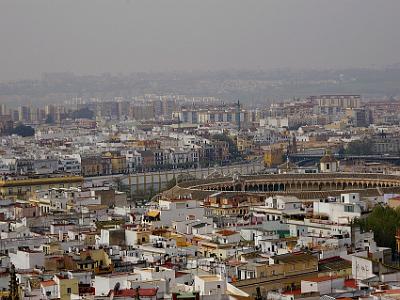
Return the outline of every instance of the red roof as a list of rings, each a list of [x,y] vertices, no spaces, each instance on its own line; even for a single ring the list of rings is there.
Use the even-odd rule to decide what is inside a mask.
[[[388,294],[400,294],[400,289],[390,289],[392,290],[387,290],[383,291],[383,293]]]
[[[42,281],[41,284],[43,287],[47,287],[56,285],[56,282],[53,280],[45,280],[47,281]]]
[[[113,292],[114,294],[114,298],[119,297],[137,297],[137,290],[135,289],[125,289],[123,290],[117,290],[119,291],[110,290],[109,294],[110,296]],[[157,293],[158,289],[156,288],[139,288],[139,296],[142,297],[155,297]]]
[[[297,289],[293,290],[290,290],[282,292],[283,295],[301,295],[301,289]]]
[[[318,282],[322,282],[332,280],[339,278],[338,276],[324,276],[320,277],[316,277],[305,279],[303,280],[305,281]]]
[[[175,273],[175,277],[177,278],[187,275],[188,273],[176,271]]]
[[[348,279],[347,281],[346,279],[344,283],[345,287],[353,288],[357,288],[357,283],[355,279]]]
[[[236,231],[230,230],[224,229],[226,230],[222,230],[217,232],[216,233],[223,236],[229,236],[237,233]]]

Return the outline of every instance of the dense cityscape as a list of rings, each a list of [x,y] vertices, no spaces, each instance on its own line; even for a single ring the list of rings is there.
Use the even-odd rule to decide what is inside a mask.
[[[400,0],[347,0],[273,0],[253,1],[231,0],[166,0],[162,1],[140,0],[0,0],[0,300],[355,300],[400,300],[400,30]]]
[[[379,100],[363,99],[361,95],[315,95],[262,105],[247,105],[236,100],[230,102],[214,97],[145,94],[128,99],[120,97],[109,100],[75,97],[60,104],[0,106],[0,129],[1,265],[3,271],[0,283],[4,298],[12,294],[31,299],[213,299],[317,299],[321,296],[337,299],[365,297],[391,299],[395,294],[399,265],[398,261],[400,214],[397,210],[400,202],[400,144],[399,123],[400,101],[395,99]]]

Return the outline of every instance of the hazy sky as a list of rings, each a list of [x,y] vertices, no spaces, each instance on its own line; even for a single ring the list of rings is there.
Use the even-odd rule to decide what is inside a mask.
[[[145,71],[237,69],[267,69],[283,67],[304,68],[321,68],[358,66],[381,66],[400,62],[400,0],[232,0],[26,0],[0,0],[0,80],[38,77],[44,72],[69,71],[81,74],[90,74]]]

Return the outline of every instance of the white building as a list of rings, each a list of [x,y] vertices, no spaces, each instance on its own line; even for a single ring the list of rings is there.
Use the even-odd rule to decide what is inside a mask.
[[[45,260],[44,253],[45,252],[26,249],[22,250],[17,250],[16,253],[9,253],[10,260],[12,264],[14,264],[16,269],[29,269],[40,268],[44,266]]]
[[[129,284],[129,280],[136,280],[140,279],[140,275],[136,274],[124,273],[114,273],[110,274],[106,274],[96,275],[93,281],[93,286],[95,289],[95,296],[105,296],[119,284],[119,289],[126,289],[130,288]]]
[[[223,280],[221,276],[217,275],[205,275],[197,276],[196,274],[194,282],[194,290],[200,292],[201,297],[202,296],[211,295],[222,295],[226,293],[226,287],[227,285],[225,280]]]
[[[323,199],[314,201],[313,204],[314,215],[323,216],[328,217],[330,221],[341,224],[346,224],[350,223],[354,219],[360,217],[362,212],[361,204],[359,200],[359,194],[342,194],[340,200],[333,198]]]
[[[81,171],[81,159],[80,155],[66,155],[64,156],[59,158],[58,163],[58,169],[60,172],[69,173],[73,174],[80,175]]]
[[[334,173],[339,171],[339,162],[331,155],[329,154],[327,154],[321,158],[320,163],[320,172],[325,173]]]
[[[335,290],[339,289],[343,289],[344,285],[344,278],[342,277],[325,276],[323,277],[317,277],[301,281],[301,294],[316,292],[320,293],[320,295],[324,295],[333,293]]]
[[[180,196],[176,199],[167,200],[163,199],[159,200],[159,204],[157,208],[149,210],[143,217],[142,221],[146,224],[151,224],[158,227],[165,226],[170,226],[173,221],[182,221],[188,219],[202,219],[204,215],[204,208],[200,206],[199,201],[191,199],[191,195],[186,196]]]
[[[302,209],[303,205],[302,201],[296,197],[292,196],[282,196],[276,195],[278,196],[274,196],[268,197],[265,201],[265,205],[267,208],[280,210],[286,212],[294,211],[298,212]]]

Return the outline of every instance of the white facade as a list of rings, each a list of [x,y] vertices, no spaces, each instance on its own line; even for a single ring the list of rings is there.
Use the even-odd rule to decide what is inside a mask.
[[[313,204],[314,214],[328,216],[330,221],[337,223],[343,224],[347,224],[351,222],[355,218],[361,217],[361,207],[356,203],[344,203],[330,200],[326,199],[324,202],[318,201],[314,201]]]
[[[51,281],[43,282],[41,285],[41,293],[44,297],[44,299],[58,299],[59,297],[59,292],[58,285],[52,279]]]
[[[58,165],[58,170],[61,172],[69,173],[79,175],[81,172],[81,160],[80,155],[69,155],[59,158]]]
[[[17,250],[17,252],[15,253],[9,253],[11,263],[14,264],[16,269],[29,269],[40,268],[44,266],[45,259],[44,257],[44,253],[40,251],[26,250]]]
[[[310,279],[308,280],[302,280],[301,283],[301,294],[305,293],[318,292],[322,295],[330,294],[334,292],[334,291],[338,289],[342,289],[344,286],[344,278],[338,278],[327,276],[328,277],[315,278],[315,280]]]
[[[67,273],[68,279],[71,279],[76,278],[79,284],[91,284],[92,281],[91,276],[92,276],[92,272],[82,271],[68,271]]]
[[[152,268],[139,268],[135,269],[135,274],[137,274],[140,276],[140,280],[144,281],[157,280],[161,280],[163,279],[167,281],[171,286],[175,284],[176,280],[175,275],[175,270],[162,267],[156,267]]]
[[[239,243],[241,239],[240,233],[238,232],[232,232],[228,234],[224,233],[226,232],[226,230],[222,230],[222,231],[216,233],[216,236],[218,243],[223,244],[232,244]]]
[[[168,226],[174,221],[182,221],[188,219],[202,219],[204,216],[204,208],[200,206],[197,200],[185,199],[170,201],[166,200],[159,200],[159,221],[152,221],[153,226]]]
[[[374,276],[373,269],[373,264],[372,260],[367,257],[368,253],[366,251],[362,253],[357,253],[357,255],[353,255],[352,258],[352,277],[357,280],[362,280],[370,278]]]
[[[226,290],[226,281],[222,279],[222,277],[218,275],[205,275],[201,276],[195,276],[194,285],[194,290],[200,292],[200,295],[221,295],[225,294]]]
[[[15,158],[7,158],[3,157],[1,158],[0,159],[0,174],[8,174],[15,173],[17,169],[17,159]]]
[[[323,173],[334,173],[339,171],[339,162],[337,161],[330,161],[326,162],[320,162],[320,171]]]
[[[95,289],[95,295],[97,296],[108,295],[109,291],[114,289],[118,282],[120,290],[121,289],[126,289],[130,288],[129,285],[128,281],[131,280],[136,280],[138,279],[138,275],[134,274],[122,273],[112,273],[114,274],[96,275],[94,280],[93,282],[93,286]]]
[[[280,210],[287,211],[294,211],[294,210],[298,211],[302,208],[303,204],[301,200],[296,197],[292,196],[274,196],[272,197],[268,197],[265,201],[265,205],[267,208]]]

